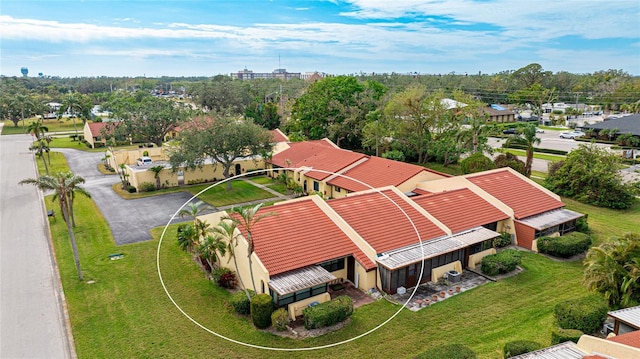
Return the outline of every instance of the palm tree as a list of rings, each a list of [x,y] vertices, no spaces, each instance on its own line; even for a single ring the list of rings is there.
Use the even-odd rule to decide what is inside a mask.
[[[75,174],[71,172],[65,172],[64,174],[66,183],[70,190],[67,193],[68,197],[69,209],[72,225],[74,227],[76,226],[75,222],[75,218],[73,209],[73,205],[75,197],[76,192],[80,193],[89,198],[91,198],[90,194],[82,187],[78,186],[81,184],[84,184],[85,182],[84,178]]]
[[[536,137],[536,128],[535,124],[530,124],[518,130],[520,132],[515,136],[521,139],[526,147],[525,175],[529,178],[531,175],[531,170],[535,145],[540,144],[541,140],[540,138]]]
[[[229,260],[233,259],[235,270],[241,287],[244,291],[246,295],[249,300],[251,299],[249,292],[246,287],[245,287],[239,272],[237,261],[235,254],[235,249],[237,246],[240,233],[237,229],[236,221],[221,220],[219,224],[215,227],[212,230],[213,235],[226,242],[227,244],[226,250],[229,254],[230,258]]]
[[[185,216],[193,218],[193,223],[194,229],[198,229],[198,223],[199,221],[197,217],[205,211],[213,208],[204,202],[200,200],[195,202],[191,202],[187,204],[186,208],[182,209],[178,214],[183,219]]]
[[[248,244],[248,259],[251,278],[252,286],[255,293],[257,293],[252,267],[252,262],[251,257],[254,251],[254,243],[252,233],[253,226],[265,217],[276,215],[276,213],[272,212],[257,214],[265,203],[260,203],[252,207],[235,208],[231,211],[239,217],[225,217],[222,219],[230,219],[243,228],[247,235],[246,237]]]
[[[26,132],[31,134],[35,136],[36,140],[41,140],[45,135],[45,133],[49,131],[48,127],[44,126],[41,119],[37,119],[37,120],[29,124],[29,125],[26,130]]]
[[[89,194],[76,184],[83,183],[85,179],[70,172],[61,172],[54,176],[44,175],[37,178],[29,178],[19,182],[20,185],[27,184],[31,184],[44,191],[53,191],[53,202],[57,199],[59,204],[61,213],[66,224],[72,247],[74,258],[79,280],[83,279],[75,236],[70,220],[72,204],[70,201],[73,192],[77,191],[88,196]]]
[[[40,139],[39,139],[31,145],[29,149],[31,150],[35,150],[37,156],[41,157],[45,167],[46,174],[49,175],[49,170],[47,162],[45,159],[44,155],[45,151],[48,155],[50,151],[50,149],[48,145],[44,140]]]
[[[204,258],[211,269],[213,270],[214,266],[214,263],[220,263],[220,256],[224,256],[226,253],[226,246],[223,240],[217,236],[210,234],[208,234],[201,240],[197,248],[197,252],[200,257]]]
[[[150,171],[154,173],[154,177],[156,182],[156,189],[160,189],[161,186],[160,181],[160,173],[164,168],[164,166],[158,165],[148,169],[148,171]]]
[[[615,308],[620,306],[625,307],[637,305],[640,300],[640,235],[628,233],[620,238],[615,238],[589,250],[585,262],[586,267],[583,282],[589,289],[601,293],[609,301],[609,305]]]
[[[196,242],[196,232],[194,227],[190,224],[183,224],[178,226],[177,233],[177,237],[180,248],[187,251],[191,251],[194,243]]]
[[[65,111],[69,113],[73,121],[74,129],[76,133],[76,137],[78,134],[78,130],[76,124],[75,118],[77,113],[81,114],[82,108],[82,102],[78,93],[70,92],[64,97],[60,111]]]

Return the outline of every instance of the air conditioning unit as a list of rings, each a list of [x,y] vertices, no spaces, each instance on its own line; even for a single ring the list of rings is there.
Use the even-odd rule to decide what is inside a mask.
[[[603,326],[603,328],[600,333],[606,337],[607,336],[614,331],[614,327],[613,323],[605,323]]]
[[[446,272],[447,280],[450,282],[455,283],[460,282],[461,278],[460,279],[460,274],[458,271],[454,270],[448,270],[450,271]]]

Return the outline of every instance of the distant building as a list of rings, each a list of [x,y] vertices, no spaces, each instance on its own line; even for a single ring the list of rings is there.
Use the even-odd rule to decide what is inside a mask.
[[[312,72],[307,72],[303,74],[301,78],[310,82],[318,81],[327,76],[327,74],[323,72],[319,72],[316,71]]]
[[[286,80],[295,79],[301,79],[301,73],[297,73],[287,72],[286,69],[276,69],[270,73],[255,73],[251,70],[245,69],[230,74],[233,79],[245,80],[264,79],[282,79]]]
[[[23,67],[21,68],[21,72],[23,76],[23,77],[27,77],[28,75],[28,69],[27,67]]]

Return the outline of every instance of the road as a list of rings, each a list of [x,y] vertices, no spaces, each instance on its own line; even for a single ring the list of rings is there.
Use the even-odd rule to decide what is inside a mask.
[[[36,173],[33,154],[28,150],[32,138],[27,135],[0,136],[0,358],[74,358],[75,354],[71,338],[64,308],[64,296],[62,291],[54,258],[50,247],[48,223],[44,210],[41,194],[34,186],[20,186],[16,183],[22,179],[36,177]]]

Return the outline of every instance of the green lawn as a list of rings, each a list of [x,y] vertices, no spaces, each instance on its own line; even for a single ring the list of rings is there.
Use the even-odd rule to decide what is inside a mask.
[[[567,156],[548,154],[544,153],[534,152],[534,158],[539,159],[555,162],[565,160]],[[526,157],[526,153],[525,150],[514,149],[508,148],[510,149],[495,149],[499,152],[508,152],[518,156]]]
[[[70,119],[64,119],[60,120],[54,119],[43,120],[43,125],[47,127],[50,132],[75,131],[74,128],[73,121]],[[30,118],[24,120],[24,130],[22,126],[22,121],[19,122],[16,128],[11,120],[3,120],[4,126],[2,132],[3,135],[20,134],[24,134],[26,129],[30,124],[36,120],[35,118]],[[80,135],[83,131],[83,123],[81,119],[76,119],[76,127]]]
[[[624,210],[616,210],[596,207],[582,203],[572,199],[566,198],[562,198],[563,202],[567,204],[567,208],[578,212],[588,214],[588,222],[590,227],[595,234],[594,243],[597,244],[612,236],[620,236],[627,232],[636,232],[640,231],[640,200],[636,200],[634,204],[631,208]]]

